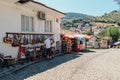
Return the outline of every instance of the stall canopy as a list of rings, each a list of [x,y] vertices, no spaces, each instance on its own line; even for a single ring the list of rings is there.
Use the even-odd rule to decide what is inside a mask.
[[[83,36],[79,35],[64,35],[65,40],[66,38],[70,38],[77,39],[83,42],[85,42],[85,38]]]
[[[116,42],[114,43],[112,44],[114,45],[120,45],[120,42]]]
[[[67,38],[75,38],[75,36],[71,35],[64,35],[65,40]]]
[[[79,35],[75,35],[75,37],[79,40],[83,42],[85,42],[85,38],[83,36]]]
[[[93,37],[83,34],[79,34],[82,36],[87,40],[91,39]]]
[[[81,41],[85,42],[85,41],[90,39],[92,37],[84,34],[79,34],[81,35],[64,35],[64,38],[76,38]]]

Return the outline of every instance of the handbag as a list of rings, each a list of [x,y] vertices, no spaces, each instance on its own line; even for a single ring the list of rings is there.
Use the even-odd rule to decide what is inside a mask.
[[[28,39],[24,36],[21,40],[21,42],[23,45],[27,45],[28,43]]]
[[[3,40],[4,44],[5,43],[11,44],[12,43],[12,39],[9,37],[4,37]]]
[[[40,39],[40,43],[44,43],[45,39],[45,36],[42,35]]]
[[[13,39],[12,44],[11,42],[12,47],[18,47],[19,45],[19,41],[16,36],[17,35],[13,35]]]
[[[41,37],[37,36],[36,41],[36,43],[40,43],[40,38]]]

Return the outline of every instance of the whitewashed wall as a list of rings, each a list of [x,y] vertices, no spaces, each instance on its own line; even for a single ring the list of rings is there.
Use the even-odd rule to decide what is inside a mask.
[[[40,21],[37,17],[37,11],[34,10],[26,7],[23,7],[23,6],[19,4],[15,4],[9,3],[2,1],[0,1],[0,53],[4,53],[4,55],[13,55],[11,56],[16,58],[18,53],[18,47],[14,48],[16,47],[12,47],[10,46],[12,45],[3,43],[3,37],[5,37],[5,33],[8,32],[21,32],[21,15],[23,14],[28,16],[32,16],[34,19],[34,24],[35,32],[38,33],[44,33],[44,21]],[[52,20],[53,22],[53,28],[54,26],[53,30],[55,41],[60,41],[60,21],[58,24],[55,20],[55,17],[54,16],[49,14],[50,13],[46,13],[47,17],[47,20]]]
[[[15,48],[12,48],[10,44],[7,44],[3,43],[3,37],[5,37],[5,33],[8,32],[20,32],[20,28],[21,24],[19,23],[21,22],[20,19],[21,21],[19,13],[18,14],[17,10],[14,9],[12,5],[11,7],[10,4],[5,4],[7,3],[0,2],[0,53],[4,53],[4,55],[12,55],[14,57],[18,56],[17,55],[17,50],[19,49]]]

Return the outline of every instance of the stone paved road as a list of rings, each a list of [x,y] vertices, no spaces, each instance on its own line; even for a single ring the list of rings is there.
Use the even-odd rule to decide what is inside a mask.
[[[0,79],[1,80],[35,80],[120,80],[120,49],[102,49],[98,50],[92,50],[89,52],[79,53],[73,54],[69,54],[62,56],[57,57],[50,61],[48,60],[40,62],[23,69],[16,72],[10,75],[4,77]]]

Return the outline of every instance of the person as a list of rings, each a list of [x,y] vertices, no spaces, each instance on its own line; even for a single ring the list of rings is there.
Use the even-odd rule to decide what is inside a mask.
[[[55,43],[53,38],[50,38],[51,44],[51,49],[50,56],[52,60],[54,58],[55,50]]]
[[[8,62],[5,58],[3,54],[0,54],[0,67],[3,68],[1,67],[5,67],[9,68],[9,66]]]
[[[50,53],[51,51],[51,42],[49,37],[45,39],[44,44],[45,46],[47,59],[51,59]]]
[[[4,67],[3,66],[4,58],[3,60],[3,56],[4,55],[0,54],[0,68]]]

